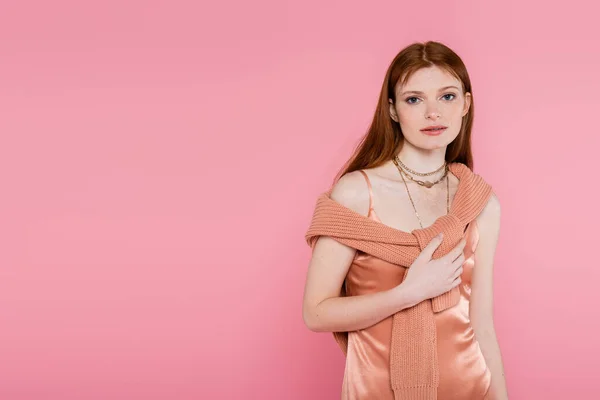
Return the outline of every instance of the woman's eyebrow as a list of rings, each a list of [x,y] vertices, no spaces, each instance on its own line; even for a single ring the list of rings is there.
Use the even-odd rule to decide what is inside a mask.
[[[424,94],[423,92],[419,91],[406,91],[404,92],[403,92],[399,95],[404,95],[409,93],[420,94]],[[458,90],[459,88],[455,86],[446,86],[441,88],[437,91],[442,91],[451,88],[453,88]]]

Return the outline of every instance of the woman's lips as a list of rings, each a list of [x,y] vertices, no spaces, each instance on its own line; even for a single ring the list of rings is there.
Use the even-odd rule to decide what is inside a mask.
[[[448,128],[440,128],[442,129],[430,130],[421,130],[421,132],[427,135],[431,136],[435,136],[439,135],[447,129]]]

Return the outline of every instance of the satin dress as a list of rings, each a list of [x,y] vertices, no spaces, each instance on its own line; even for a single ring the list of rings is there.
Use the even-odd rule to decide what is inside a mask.
[[[436,326],[440,380],[438,391],[438,400],[486,400],[491,382],[491,374],[475,337],[469,316],[469,306],[472,274],[475,263],[474,252],[478,243],[479,235],[475,219],[467,225],[465,232],[467,242],[464,249],[465,258],[460,286],[460,300],[458,304],[441,312],[434,313]],[[348,332],[348,344],[342,388],[342,400],[393,400],[394,396],[390,381],[390,348],[392,328],[392,315],[376,324],[365,329]],[[367,294],[391,289],[400,284],[408,268],[389,263],[369,254],[357,250],[354,260],[350,267],[344,283],[347,296]],[[368,217],[381,223],[374,210],[371,202]],[[366,177],[371,192],[371,186]]]

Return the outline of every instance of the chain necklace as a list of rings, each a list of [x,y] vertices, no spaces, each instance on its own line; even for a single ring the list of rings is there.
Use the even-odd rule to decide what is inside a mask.
[[[427,176],[432,175],[440,171],[446,166],[446,162],[436,170],[431,172],[425,173],[420,173],[412,170],[407,167],[399,158],[399,156],[396,156],[395,159],[402,167],[405,170],[415,175],[422,176]]]
[[[399,171],[405,185],[407,192],[415,213],[419,221],[422,230],[423,229],[423,225],[418,213],[411,195],[406,181],[404,178],[404,176],[406,173],[399,165],[396,161],[397,157],[392,160],[397,167]],[[447,188],[447,213],[448,215],[450,210],[449,189],[449,179],[447,178],[448,168],[446,163],[442,166],[445,167],[445,172],[442,178],[436,182],[434,184],[440,181],[446,176]]]
[[[446,162],[439,168],[435,171],[427,173],[418,173],[411,170],[406,167],[400,160],[398,156],[395,156],[392,160],[397,167],[400,171],[407,170],[412,173],[415,173],[419,175],[424,176],[431,175],[439,171],[444,168],[446,168],[444,173],[438,180],[434,182],[428,181],[423,181],[415,179],[405,172],[405,174],[409,179],[418,184],[425,187],[430,188],[436,184],[440,182],[445,178],[448,171],[447,164]],[[399,165],[401,163],[402,167]]]

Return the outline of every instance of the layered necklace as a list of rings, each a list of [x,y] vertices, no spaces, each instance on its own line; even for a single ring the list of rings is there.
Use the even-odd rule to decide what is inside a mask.
[[[446,162],[440,167],[434,171],[425,173],[420,173],[412,170],[402,163],[398,156],[395,156],[392,160],[398,169],[405,185],[407,192],[415,213],[419,221],[422,230],[423,229],[423,225],[418,213],[411,195],[406,181],[404,177],[406,177],[420,185],[429,188],[440,182],[446,177],[447,197],[447,213],[449,213],[450,207],[449,191],[448,166]],[[420,176],[429,176],[437,173],[442,170],[444,168],[444,173],[441,178],[440,178],[434,182],[428,181],[422,181],[414,178],[408,173]]]

